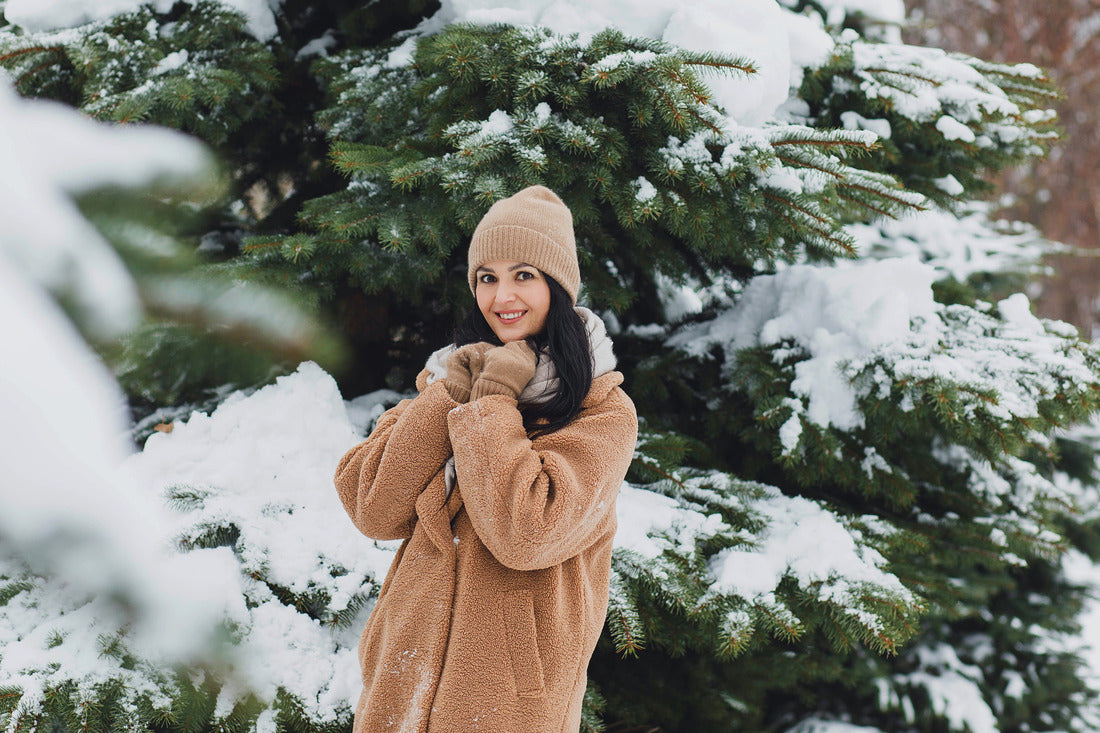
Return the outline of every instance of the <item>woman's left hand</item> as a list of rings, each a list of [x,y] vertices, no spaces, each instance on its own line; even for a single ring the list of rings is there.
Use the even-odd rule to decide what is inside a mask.
[[[486,350],[481,371],[471,390],[471,402],[483,396],[500,393],[517,399],[534,375],[538,358],[525,339],[519,340]]]

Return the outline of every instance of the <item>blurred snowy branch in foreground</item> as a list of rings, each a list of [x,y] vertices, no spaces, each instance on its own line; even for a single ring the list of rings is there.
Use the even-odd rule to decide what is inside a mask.
[[[125,400],[116,382],[62,308],[80,313],[85,332],[97,340],[116,337],[137,324],[142,314],[136,285],[120,258],[80,210],[73,196],[97,189],[142,187],[174,180],[192,185],[211,175],[211,160],[202,145],[172,131],[137,126],[124,128],[93,122],[59,104],[21,100],[4,77],[0,77],[0,321],[4,355],[0,364],[0,462],[6,469],[0,493],[0,576],[12,577],[22,565],[54,585],[61,605],[95,598],[83,620],[84,631],[128,628],[149,654],[172,660],[201,656],[224,618],[226,603],[225,583],[237,584],[233,559],[214,551],[182,557],[174,554],[166,539],[163,509],[135,491],[118,471],[127,454]],[[21,655],[8,645],[3,661],[6,674],[17,674]],[[102,626],[88,623],[90,615],[102,621]],[[86,650],[95,660],[99,649]]]

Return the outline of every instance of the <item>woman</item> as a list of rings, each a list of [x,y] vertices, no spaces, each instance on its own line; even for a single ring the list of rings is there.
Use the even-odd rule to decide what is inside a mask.
[[[493,205],[475,230],[468,255],[468,278],[478,306],[458,329],[456,343],[434,353],[417,379],[418,395],[382,414],[370,438],[343,456],[334,479],[349,516],[365,535],[377,539],[403,539],[358,646],[365,688],[356,710],[355,733],[379,731],[529,733],[578,731],[588,663],[605,620],[617,494],[632,457],[638,427],[634,405],[618,385],[622,382],[602,321],[587,309],[574,307],[580,283],[571,212],[551,190],[535,185]]]

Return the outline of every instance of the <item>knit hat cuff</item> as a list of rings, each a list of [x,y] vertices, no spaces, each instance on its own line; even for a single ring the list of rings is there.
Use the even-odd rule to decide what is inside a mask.
[[[511,260],[524,262],[537,268],[551,277],[561,285],[569,295],[572,302],[576,303],[580,282],[579,268],[575,255],[551,238],[534,229],[518,225],[499,225],[477,231],[475,240],[470,247],[476,247],[478,263],[471,263],[469,284],[472,292],[476,290],[476,268],[482,264],[497,260]]]

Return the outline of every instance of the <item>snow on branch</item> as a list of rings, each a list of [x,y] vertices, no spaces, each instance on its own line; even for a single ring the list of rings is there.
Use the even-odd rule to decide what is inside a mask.
[[[616,537],[614,605],[640,615],[636,605],[640,592],[656,593],[665,605],[696,619],[712,619],[715,647],[724,655],[739,654],[761,637],[774,636],[789,642],[797,640],[824,616],[833,619],[829,626],[835,644],[845,648],[859,640],[882,652],[890,652],[913,630],[907,623],[921,606],[917,597],[890,572],[887,560],[875,546],[895,530],[869,518],[846,518],[811,500],[784,495],[776,488],[719,473],[667,467],[646,452],[660,441],[643,433],[636,459],[638,470],[657,479],[649,485],[623,487],[618,506],[620,530]],[[641,626],[625,624],[631,644],[645,644]],[[703,587],[684,578],[685,568],[692,567],[709,582]]]
[[[1031,153],[1038,151],[1037,143],[1053,138],[1053,133],[1038,126],[1052,119],[1054,113],[1036,105],[1051,105],[1057,98],[1057,91],[1037,68],[1029,64],[1008,65],[994,64],[961,54],[953,54],[940,49],[898,44],[873,43],[850,39],[848,44],[837,47],[835,60],[847,59],[850,64],[843,84],[836,86],[837,93],[844,94],[854,85],[870,104],[912,123],[933,125],[947,142],[960,141],[983,150],[1020,147]]]
[[[7,0],[4,10],[5,18],[11,23],[33,33],[70,28],[107,20],[124,13],[135,12],[143,6],[150,6],[157,12],[163,14],[170,12],[176,0]],[[272,6],[262,0],[216,0],[225,7],[243,16],[250,32],[259,40],[268,41],[275,37],[277,30]],[[198,0],[189,0],[189,4],[196,4]]]
[[[1033,317],[1025,295],[1017,294],[996,305],[944,305],[934,302],[931,285],[938,275],[932,268],[912,260],[893,259],[822,267],[794,266],[775,275],[757,277],[747,286],[739,303],[710,321],[686,329],[669,340],[669,345],[695,355],[703,355],[715,344],[726,353],[727,368],[734,369],[740,349],[773,348],[777,364],[794,355],[788,366],[792,396],[804,405],[805,419],[819,427],[850,431],[864,427],[863,400],[888,397],[895,388],[905,394],[901,409],[911,409],[938,385],[953,385],[959,401],[954,421],[984,420],[1014,426],[1028,434],[1037,429],[1056,403],[1071,402],[1096,383],[1094,350],[1077,340],[1071,326]],[[797,443],[784,444],[784,452],[795,450]]]
[[[1047,240],[1033,227],[1025,223],[992,219],[994,211],[991,204],[979,201],[968,203],[955,213],[936,207],[895,220],[883,220],[870,224],[848,224],[845,229],[854,237],[858,250],[865,256],[878,259],[897,258],[915,258],[936,270],[936,279],[951,278],[963,283],[975,277],[1012,273],[1029,276],[1047,274],[1050,268],[1042,263],[1043,258],[1060,247]]]
[[[1041,320],[1032,315],[1026,296],[1018,293],[996,304],[946,305],[934,301],[931,287],[937,271],[913,260],[890,259],[823,267],[798,266],[750,281],[737,303],[710,320],[681,329],[667,344],[702,360],[721,353],[726,390],[751,394],[754,410],[752,439],[761,446],[773,447],[787,469],[801,476],[800,482],[827,481],[864,494],[882,495],[899,508],[910,506],[920,491],[966,490],[961,501],[973,520],[989,526],[982,550],[1008,564],[1022,564],[1021,556],[1055,553],[1062,539],[1049,518],[1074,509],[1074,497],[1043,476],[1025,452],[1051,453],[1050,430],[1086,417],[1097,406],[1099,353],[1066,324]],[[932,463],[938,464],[944,487],[929,487],[921,477]],[[931,448],[916,454],[910,442],[930,431],[936,436]]]

